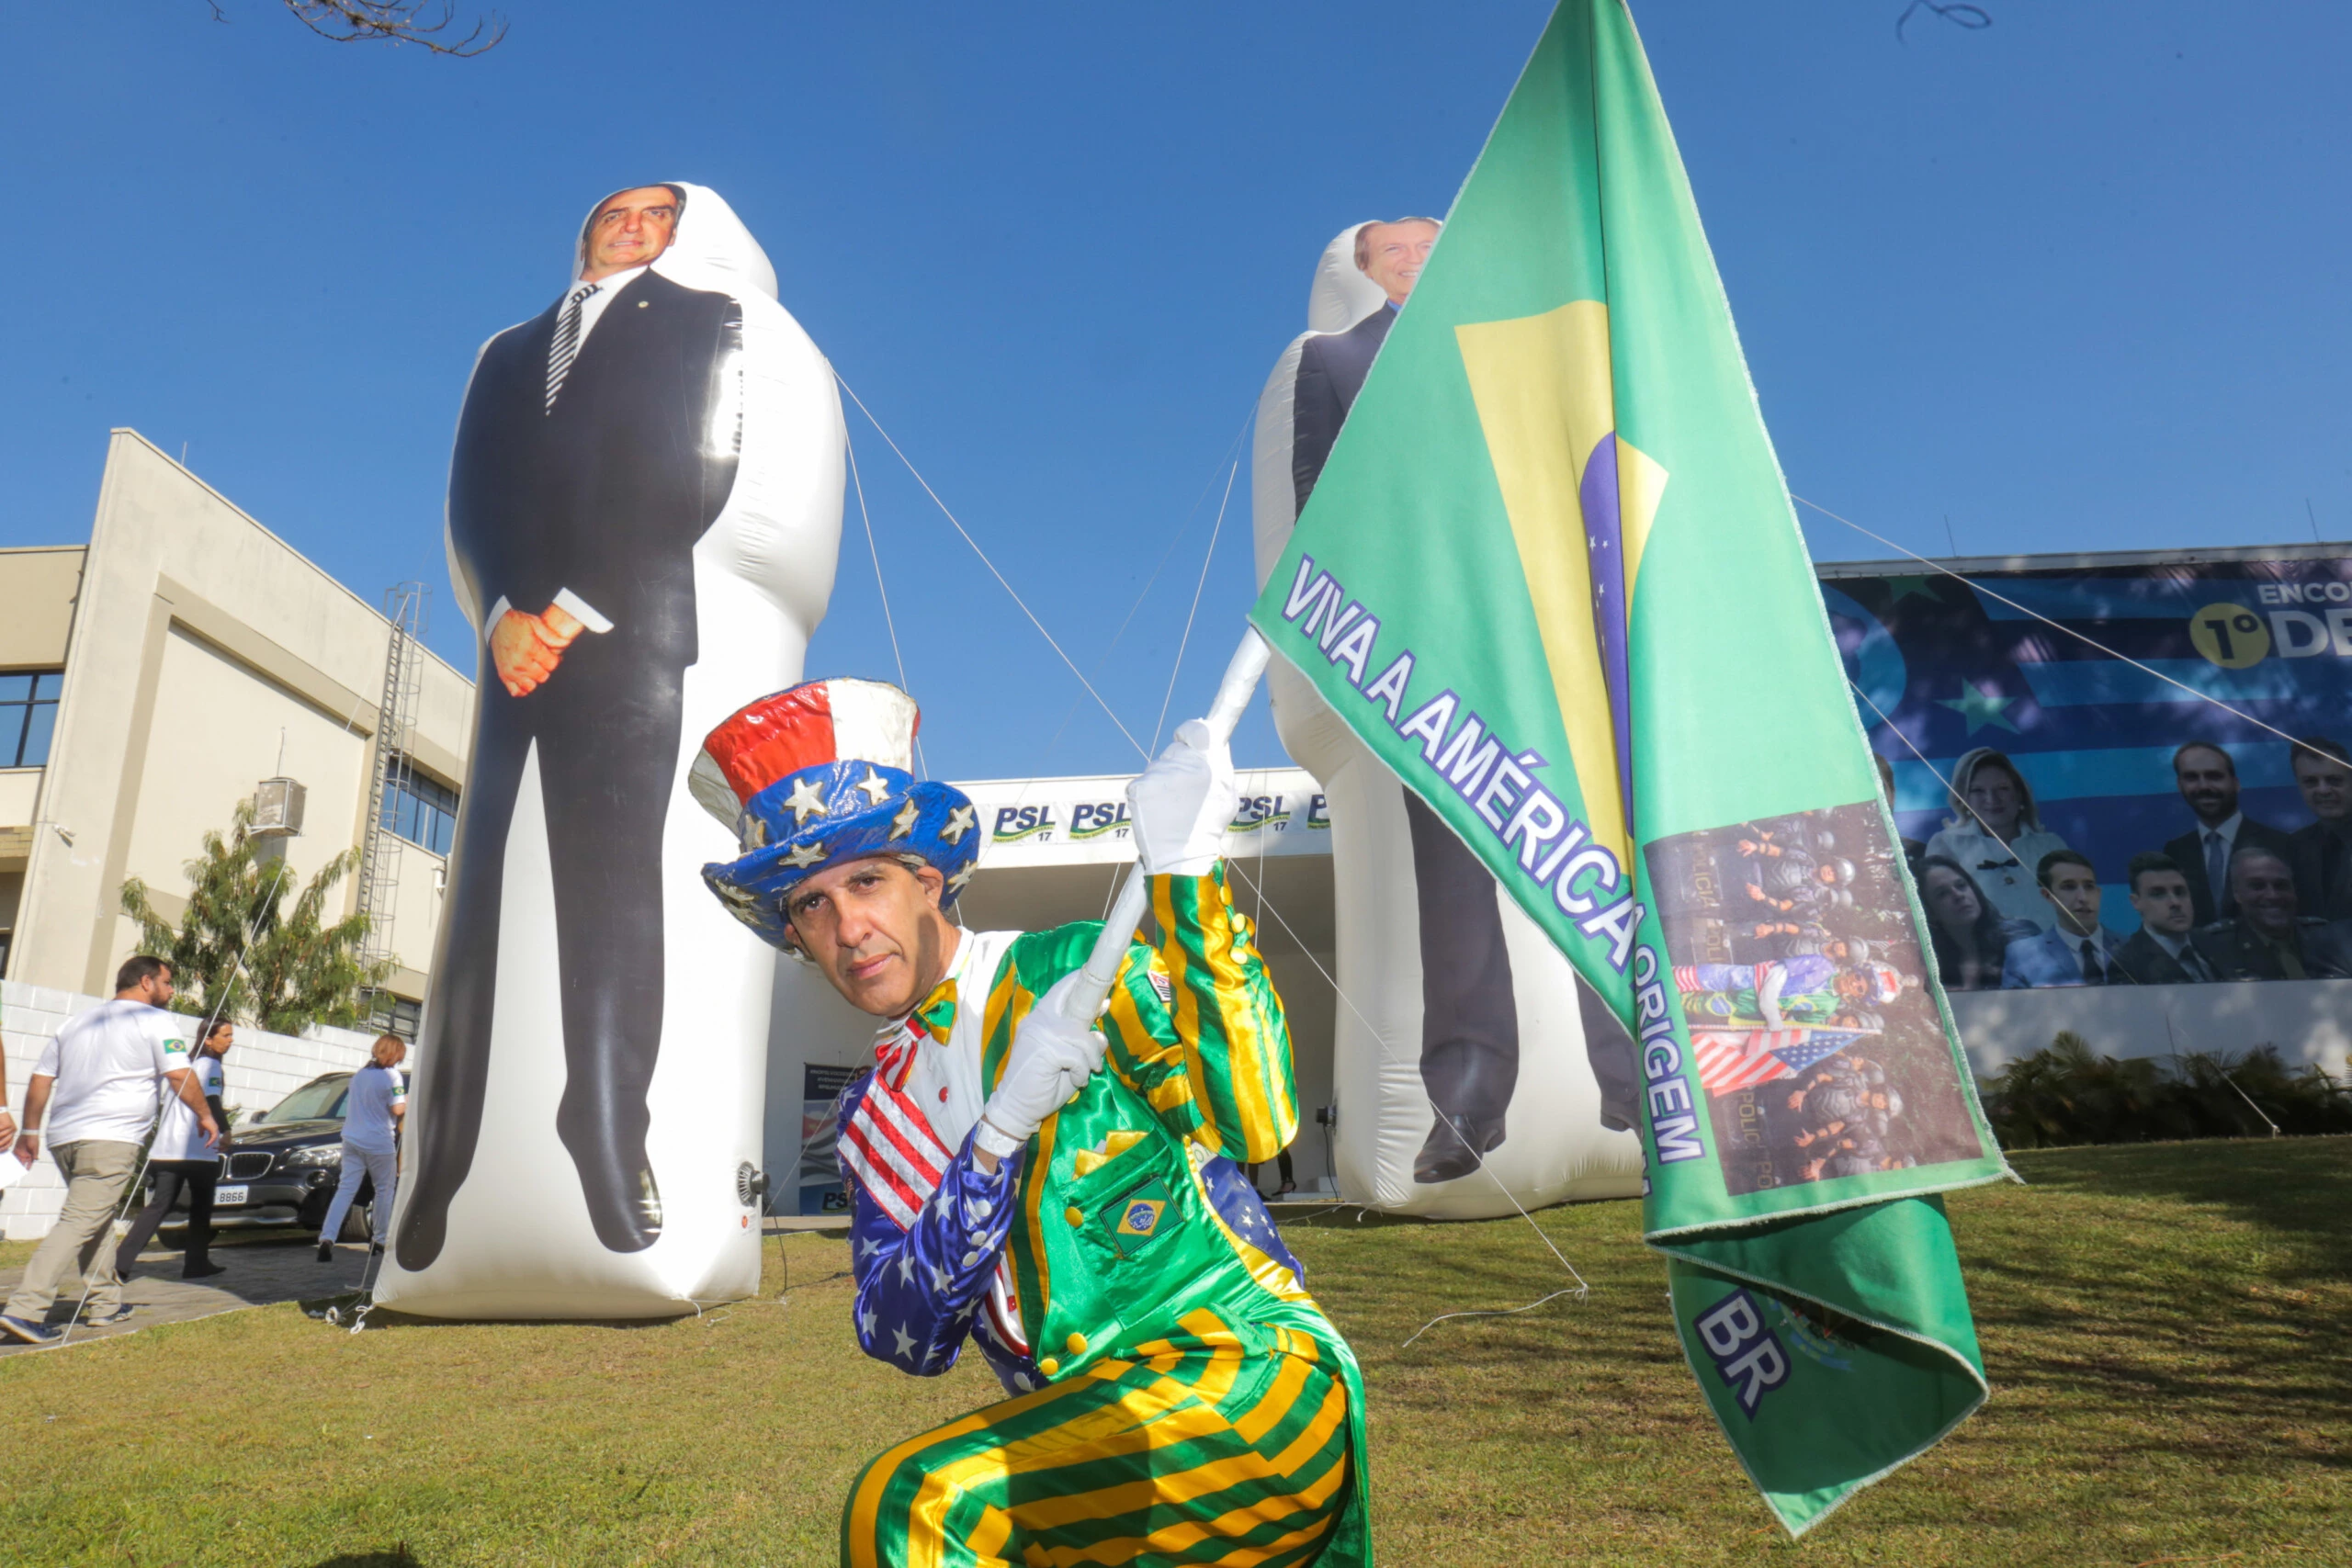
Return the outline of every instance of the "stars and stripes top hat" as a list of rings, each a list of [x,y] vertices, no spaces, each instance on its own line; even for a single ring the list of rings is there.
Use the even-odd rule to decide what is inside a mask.
[[[791,951],[782,903],[792,888],[818,870],[857,858],[911,853],[939,869],[946,879],[941,907],[949,907],[975,872],[982,837],[970,799],[949,784],[915,781],[910,764],[921,713],[912,698],[890,683],[854,679],[808,682],[748,705],[710,732],[690,772],[689,786],[695,798],[736,833],[743,853],[735,861],[705,864],[703,879],[731,913],[774,945]]]

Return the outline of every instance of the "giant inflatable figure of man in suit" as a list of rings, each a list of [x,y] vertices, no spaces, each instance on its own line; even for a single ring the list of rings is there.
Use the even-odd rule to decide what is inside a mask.
[[[685,743],[746,700],[793,682],[830,592],[838,542],[844,434],[829,367],[779,304],[767,258],[715,192],[676,182],[624,188],[596,204],[577,239],[571,284],[537,317],[494,336],[481,352],[458,419],[447,506],[451,576],[481,644],[473,748],[426,1020],[388,1298],[424,1312],[606,1314],[650,1310],[756,1279],[755,1185],[735,1176],[756,1166],[772,960],[725,917],[711,920],[695,870],[709,853]]]
[[[1638,1147],[1600,1126],[1630,1127],[1623,1113],[1611,1118],[1582,1049],[1587,1028],[1624,1035],[1596,996],[1588,1006],[1568,964],[1505,898],[1484,864],[1420,799],[1398,784],[1302,680],[1278,661],[1270,676],[1277,726],[1293,758],[1316,773],[1331,800],[1342,990],[1335,1079],[1347,1100],[1351,1047],[1375,1056],[1352,1104],[1343,1104],[1338,1136],[1343,1192],[1385,1207],[1454,1214],[1510,1212],[1505,1189],[1523,1201],[1616,1194],[1638,1180]],[[1261,399],[1253,460],[1253,504],[1260,579],[1278,558],[1336,446],[1348,413],[1441,231],[1435,219],[1359,224],[1336,238],[1323,257],[1310,298],[1310,330],[1283,355]],[[1544,1043],[1539,1083],[1524,1082],[1522,1038]],[[1514,1115],[1514,1100],[1541,1111]]]

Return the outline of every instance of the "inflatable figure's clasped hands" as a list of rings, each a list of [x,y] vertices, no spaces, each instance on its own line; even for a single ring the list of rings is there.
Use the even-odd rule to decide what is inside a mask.
[[[559,665],[566,649],[586,626],[559,604],[550,604],[543,615],[535,615],[509,608],[492,629],[489,649],[499,679],[512,696],[522,697],[546,682]]]

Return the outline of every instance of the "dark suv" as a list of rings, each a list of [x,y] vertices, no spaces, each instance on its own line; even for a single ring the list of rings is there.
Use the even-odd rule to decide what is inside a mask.
[[[314,1234],[323,1222],[340,1175],[342,1130],[351,1072],[323,1074],[291,1092],[258,1120],[234,1128],[215,1200],[213,1221],[215,1227],[296,1227]],[[364,1177],[356,1199],[345,1221],[341,1240],[366,1240],[371,1233],[373,1181]],[[184,1188],[170,1224],[183,1224],[187,1200]]]

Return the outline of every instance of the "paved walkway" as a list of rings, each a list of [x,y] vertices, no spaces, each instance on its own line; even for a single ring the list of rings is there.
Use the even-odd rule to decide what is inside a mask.
[[[182,1254],[151,1248],[141,1255],[124,1285],[124,1300],[138,1310],[124,1324],[104,1328],[75,1327],[68,1346],[117,1337],[158,1324],[187,1321],[250,1306],[322,1298],[357,1289],[368,1259],[365,1245],[338,1246],[333,1263],[316,1262],[314,1239],[306,1235],[216,1239],[211,1260],[226,1266],[226,1272],[193,1282],[180,1279]],[[81,1298],[81,1283],[76,1280],[53,1306],[48,1319],[52,1326],[64,1326]],[[0,1336],[0,1356],[56,1348],[27,1346]],[[0,1271],[0,1294],[14,1288],[24,1273],[22,1266]]]
[[[181,1253],[149,1247],[124,1283],[124,1300],[137,1309],[126,1323],[105,1328],[76,1327],[67,1347],[119,1337],[154,1325],[187,1321],[243,1308],[295,1301],[314,1301],[358,1290],[368,1260],[364,1244],[339,1245],[333,1263],[316,1262],[313,1240],[309,1235],[236,1235],[232,1232],[215,1240],[211,1258],[228,1270],[197,1282],[180,1279]],[[768,1216],[762,1228],[766,1234],[846,1230],[847,1215]],[[80,1301],[81,1286],[77,1280],[62,1293],[49,1315],[51,1325],[64,1326]],[[0,1357],[58,1348],[26,1346],[0,1335]],[[22,1266],[0,1270],[0,1300],[18,1282],[24,1271]],[[1279,1203],[1277,1209],[1305,1209],[1306,1203]]]

